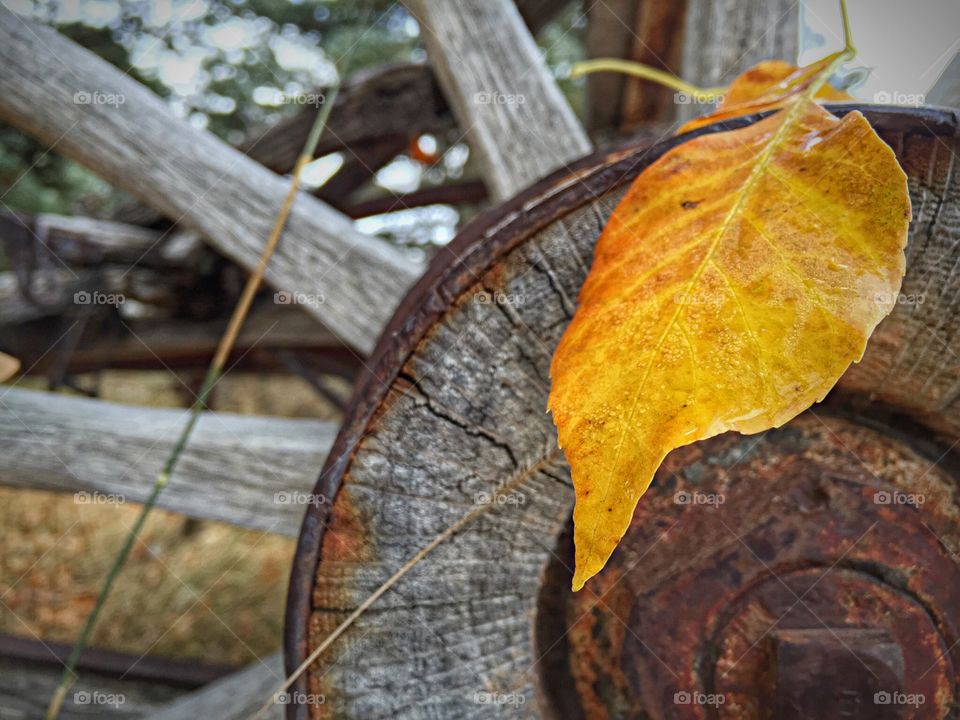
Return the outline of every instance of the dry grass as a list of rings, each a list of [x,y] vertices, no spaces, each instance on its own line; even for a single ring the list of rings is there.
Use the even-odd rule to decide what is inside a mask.
[[[247,662],[278,649],[287,581],[294,543],[288,539],[210,522],[197,523],[160,510],[153,515],[119,579],[91,645],[136,653],[148,653],[228,664]],[[109,566],[139,508],[134,506],[76,504],[71,497],[51,493],[0,490],[0,526],[4,527],[0,572],[0,585],[4,590],[0,630],[24,636],[71,642],[92,606]]]
[[[194,659],[221,664],[242,664],[279,649],[288,576],[294,549],[294,540],[209,521],[191,521],[172,512],[154,511],[114,590],[90,645],[132,653]],[[0,489],[0,632],[71,643],[94,602],[109,567],[140,507],[135,505],[95,505],[75,503],[73,496],[44,492]],[[217,394],[217,410],[291,416],[333,417],[336,413],[299,380],[292,378],[247,378],[237,375],[227,378]],[[177,379],[166,373],[110,373],[100,378],[102,399],[160,406],[183,406],[187,397]]]

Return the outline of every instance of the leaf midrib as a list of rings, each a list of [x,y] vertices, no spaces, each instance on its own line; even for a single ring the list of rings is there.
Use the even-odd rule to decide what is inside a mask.
[[[728,213],[693,275],[684,287],[683,293],[686,297],[699,280],[734,221],[740,213],[759,180],[765,173],[775,152],[781,145],[786,134],[794,125],[808,101],[807,92],[796,98],[783,116],[783,120],[764,150],[746,182],[738,192],[735,202]],[[652,351],[643,376],[635,391],[626,419],[621,425],[618,442],[613,462],[605,482],[604,503],[608,500],[612,485],[611,481],[619,465],[627,428],[632,420],[643,390],[652,370],[654,362],[662,350],[666,338],[686,308],[684,304],[678,304]],[[590,547],[594,547],[599,523],[593,522]]]

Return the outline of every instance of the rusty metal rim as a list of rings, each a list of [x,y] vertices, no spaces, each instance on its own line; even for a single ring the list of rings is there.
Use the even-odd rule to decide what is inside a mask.
[[[356,449],[381,406],[397,374],[422,341],[428,330],[448,311],[452,303],[496,261],[544,227],[600,195],[630,181],[664,153],[694,137],[742,128],[767,116],[769,112],[725,120],[651,145],[628,144],[616,149],[594,153],[546,177],[507,202],[481,213],[459,233],[452,243],[438,251],[422,277],[406,295],[378,341],[367,370],[357,380],[344,422],[313,490],[331,501],[308,508],[300,532],[292,569],[285,616],[284,647],[286,671],[291,674],[310,653],[307,647],[313,591],[324,532],[336,495]],[[838,117],[860,110],[877,130],[952,137],[960,133],[960,111],[930,107],[910,108],[845,103],[826,106]],[[307,720],[307,707],[293,704],[287,706],[287,720]],[[292,691],[306,694],[306,672],[292,685]]]

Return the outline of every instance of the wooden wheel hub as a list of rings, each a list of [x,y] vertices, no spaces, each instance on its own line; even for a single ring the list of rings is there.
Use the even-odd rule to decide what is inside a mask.
[[[762,437],[726,436],[672,453],[638,510],[630,530],[606,571],[579,594],[569,593],[569,540],[559,549],[541,600],[538,645],[552,656],[540,681],[557,717],[790,718],[947,718],[954,699],[957,630],[960,625],[960,568],[951,550],[959,540],[951,507],[955,480],[897,439],[824,414],[822,408]]]
[[[398,311],[373,357],[315,490],[333,502],[307,509],[288,600],[286,660],[291,671],[357,606],[437,535],[482,505],[487,509],[408,572],[313,665],[293,694],[325,698],[323,704],[287,706],[290,718],[697,718],[952,718],[960,657],[957,504],[944,452],[960,435],[960,373],[954,339],[960,325],[960,175],[954,171],[959,117],[950,111],[864,107],[864,113],[896,152],[909,178],[914,214],[902,293],[923,303],[900,303],[875,332],[863,361],[846,372],[829,403],[761,437],[724,436],[674,452],[661,470],[612,564],[577,595],[570,594],[568,533],[573,491],[546,406],[551,355],[571,317],[600,231],[631,179],[684,137],[587,158],[474,221],[438,257]],[[757,118],[738,118],[723,127],[741,126]]]

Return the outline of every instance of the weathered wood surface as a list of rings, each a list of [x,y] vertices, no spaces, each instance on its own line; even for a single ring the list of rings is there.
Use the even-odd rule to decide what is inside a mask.
[[[78,502],[144,501],[188,416],[185,410],[144,408],[14,388],[0,388],[0,441],[5,459],[0,468],[0,484],[10,487],[77,493]],[[334,439],[335,422],[261,417],[209,412],[203,414],[172,480],[160,499],[158,506],[194,517],[216,520],[290,536],[296,536],[316,473]]]
[[[684,23],[682,56],[680,74],[685,80],[704,87],[725,85],[747,68],[764,59],[779,59],[796,62],[799,46],[799,3],[792,0],[687,0],[687,9]],[[689,103],[678,106],[680,118],[684,120],[704,113],[710,107],[700,104]]]
[[[408,138],[424,133],[439,132],[452,127],[455,122],[430,68],[420,64],[404,64],[359,71],[351,75],[340,90],[327,127],[317,146],[317,156],[342,150],[355,151],[384,137],[397,136]],[[290,172],[308,135],[317,111],[315,107],[306,107],[295,115],[272,126],[254,133],[241,149],[258,162],[277,172]]]
[[[214,354],[220,337],[226,328],[227,320],[192,320],[175,318],[171,319],[139,320],[128,319],[108,330],[86,333],[62,360],[57,353],[61,348],[57,341],[71,323],[46,323],[6,330],[0,338],[0,350],[20,358],[31,375],[44,373],[61,361],[65,375],[108,369],[156,369],[205,368]],[[278,350],[301,351],[322,362],[326,373],[352,378],[360,362],[357,355],[340,344],[336,337],[311,316],[296,306],[278,305],[271,302],[254,306],[236,340],[227,365],[235,370],[279,370],[281,365],[275,360]],[[26,306],[18,295],[6,293],[7,277],[0,272],[0,321],[8,317],[20,306],[36,315],[37,309]]]
[[[799,4],[790,0],[688,0],[684,34],[682,76],[695,84],[709,86],[728,83],[743,70],[761,60],[774,58],[793,62],[797,58],[799,39]]]
[[[202,233],[219,250],[247,268],[253,268],[286,192],[288,182],[214,137],[173,116],[161,99],[113,66],[49,28],[19,17],[0,7],[0,117],[46,143],[56,152],[75,159],[171,218]],[[388,315],[420,270],[398,250],[384,242],[356,232],[348,218],[303,193],[296,201],[283,239],[266,272],[266,280],[277,288],[325,298],[307,307],[345,341],[364,351],[370,350]]]
[[[95,290],[108,294],[120,292],[125,282],[133,281],[136,276],[144,277],[145,273],[139,269],[128,275],[116,265],[96,269],[84,268],[75,271],[63,265],[49,266],[31,272],[26,290],[14,271],[0,272],[0,325],[14,324],[61,313],[68,307],[81,308],[75,301],[76,293]]]
[[[484,179],[496,199],[509,197],[535,180],[585,154],[592,147],[579,122],[554,81],[512,0],[462,0],[456,3],[439,0],[407,0],[406,5],[421,26],[432,67],[480,165]]]
[[[481,503],[495,506],[407,574],[313,666],[300,691],[325,694],[326,704],[312,716],[346,718],[542,717],[542,706],[535,691],[543,648],[532,641],[542,574],[568,521],[573,492],[546,406],[549,359],[573,311],[600,230],[630,180],[676,139],[652,149],[635,147],[580,166],[574,175],[557,175],[469,228],[433,266],[397,316],[409,334],[381,344],[376,363],[335,445],[317,487],[335,502],[309,512],[300,542],[288,609],[287,663],[292,668],[360,602],[435,535]],[[952,166],[959,147],[957,115],[874,109],[867,111],[908,171],[914,211],[903,300],[877,330],[862,362],[849,370],[838,387],[838,397],[856,398],[867,415],[879,403],[953,440],[960,435],[960,365],[957,336],[960,313],[960,182]],[[509,480],[510,489],[497,496],[497,488]],[[905,300],[922,293],[923,303]]]
[[[678,0],[610,0],[603,3],[590,4],[587,8],[586,54],[588,58],[622,58],[656,67],[679,75],[686,3]],[[617,73],[600,73],[587,76],[586,123],[591,133],[599,132],[628,133],[635,130],[643,123],[654,121],[672,121],[677,113],[674,90]]]
[[[280,652],[252,664],[243,670],[214,682],[203,688],[180,698],[158,711],[150,714],[151,720],[190,720],[202,718],[209,720],[243,720],[252,717],[282,683],[284,679],[282,658]],[[265,716],[266,720],[282,720],[284,713],[284,703],[276,703]]]
[[[118,680],[101,674],[84,672],[69,692],[60,716],[61,720],[131,720],[135,718],[152,717],[155,711],[165,708],[178,697],[191,694],[180,688],[165,686],[154,682]],[[0,658],[0,717],[4,720],[41,720],[45,717],[47,706],[57,687],[64,668],[17,659]]]
[[[77,718],[134,718],[152,716],[153,711],[164,708],[176,698],[190,696],[197,691],[234,674],[229,667],[210,665],[159,657],[135,655],[88,647],[81,656],[78,666],[79,680],[67,695],[61,717],[70,720]],[[43,717],[72,649],[70,645],[28,637],[0,634],[0,718],[7,720],[38,720]]]
[[[64,261],[77,263],[107,261],[137,262],[153,250],[161,250],[163,245],[182,242],[184,235],[193,236],[189,231],[166,232],[120,222],[83,217],[43,213],[35,215],[0,213],[0,240],[12,242],[22,239],[32,239]],[[48,260],[40,250],[39,259]]]

